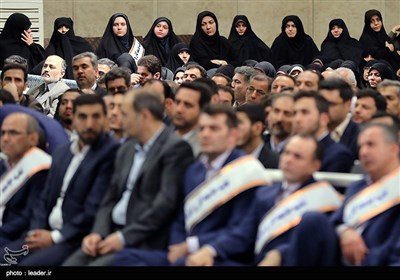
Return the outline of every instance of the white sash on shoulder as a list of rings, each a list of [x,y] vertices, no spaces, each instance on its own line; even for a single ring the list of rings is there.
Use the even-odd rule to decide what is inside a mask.
[[[184,209],[185,217],[185,228],[188,233],[191,229],[216,209],[237,195],[244,191],[259,185],[271,184],[271,181],[268,175],[266,174],[264,166],[254,156],[248,155],[237,159],[224,166],[219,173],[194,189],[185,199]]]
[[[30,177],[40,171],[50,168],[51,160],[51,156],[46,153],[39,148],[33,147],[27,151],[21,160],[10,170],[4,174],[0,178],[0,207],[3,207],[11,198],[24,184]]]
[[[143,58],[144,52],[145,54],[145,49],[141,43],[135,38],[133,43],[134,43],[129,52],[129,53],[135,61],[135,62],[137,66],[138,61],[142,56]]]
[[[364,189],[350,198],[343,211],[343,219],[344,223],[353,227],[356,228],[368,220],[380,214],[394,206],[400,203],[400,168],[397,169],[380,180],[369,186]]]
[[[326,212],[336,210],[342,203],[342,197],[328,182],[322,181],[313,183],[298,190],[280,202],[266,213],[259,224],[255,247],[255,253],[257,254],[272,240],[295,226],[300,222],[302,215],[306,212],[311,211]]]

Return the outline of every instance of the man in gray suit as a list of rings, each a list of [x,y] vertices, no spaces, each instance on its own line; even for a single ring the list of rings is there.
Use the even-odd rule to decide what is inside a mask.
[[[176,135],[173,131],[166,127],[162,121],[164,107],[158,96],[151,92],[136,89],[126,94],[122,109],[124,130],[131,139],[121,146],[116,159],[113,181],[107,193],[97,214],[92,232],[84,238],[80,249],[68,258],[64,264],[66,266],[96,265],[103,266],[110,264],[115,252],[127,247],[166,250],[168,243],[170,225],[177,212],[179,203],[183,198],[183,180],[182,175],[187,166],[193,161],[193,156],[190,146]]]
[[[67,90],[69,89],[69,86],[60,80],[64,77],[66,68],[67,66],[65,60],[59,56],[55,55],[52,55],[47,57],[42,67],[41,74],[42,79],[44,82],[39,85],[35,87],[30,89],[27,94],[32,96],[42,105],[44,113],[53,118],[59,101],[59,97]]]

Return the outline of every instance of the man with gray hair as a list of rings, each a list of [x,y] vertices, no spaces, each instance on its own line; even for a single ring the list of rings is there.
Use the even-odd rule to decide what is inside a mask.
[[[42,67],[41,75],[43,82],[39,85],[30,89],[27,94],[32,96],[42,105],[44,113],[53,118],[59,101],[59,97],[70,87],[61,80],[64,77],[67,65],[64,59],[56,55],[52,55],[47,57]]]
[[[73,74],[79,88],[86,93],[94,93],[98,94],[103,97],[108,93],[97,84],[98,70],[98,58],[94,53],[90,52],[84,52],[73,57],[72,62]]]
[[[377,85],[377,90],[381,95],[385,97],[387,104],[387,106],[386,111],[391,114],[394,115],[399,118],[400,116],[400,82],[398,81],[386,79]]]
[[[234,107],[238,107],[240,105],[244,104],[246,101],[246,91],[249,85],[250,80],[252,76],[256,76],[257,72],[254,68],[247,66],[241,66],[235,68],[234,74],[231,85],[234,90],[235,100]]]

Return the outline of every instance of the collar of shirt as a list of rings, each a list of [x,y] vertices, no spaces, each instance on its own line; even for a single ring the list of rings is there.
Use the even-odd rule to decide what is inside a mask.
[[[326,137],[329,133],[330,132],[326,131],[325,132],[321,134],[321,136],[317,139],[318,141],[319,142]]]
[[[293,183],[289,184],[287,181],[283,181],[282,184],[282,194],[280,199],[283,199],[289,196],[299,189],[301,187],[301,183]]]
[[[251,154],[252,155],[256,158],[258,158],[260,154],[264,144],[264,142],[263,142],[259,144],[256,148]]]
[[[163,123],[162,125],[153,135],[147,142],[143,144],[137,143],[135,146],[135,147],[137,151],[141,151],[145,153],[147,153],[150,149],[151,147],[162,132],[165,128],[165,126]]]
[[[79,146],[79,137],[75,138],[71,141],[70,148],[71,153],[75,156],[80,155],[83,157],[85,157],[90,148],[90,145],[85,145],[80,151]]]
[[[190,131],[186,133],[181,136],[182,139],[187,140],[196,132],[196,129],[194,129],[190,130]]]
[[[206,176],[206,180],[207,179],[213,176],[218,173],[218,172],[222,167],[225,162],[229,156],[231,154],[232,150],[227,150],[212,161],[210,163],[208,160],[208,156],[203,154],[203,155],[200,156],[200,161],[203,163],[207,170]]]
[[[273,141],[272,136],[270,140],[271,149],[276,152],[281,153],[287,141],[287,139],[284,140],[277,144],[275,144],[274,139]]]
[[[347,114],[347,115],[344,121],[337,126],[331,133],[332,135],[336,135],[331,138],[337,142],[339,142],[341,138],[351,119],[351,114]],[[336,140],[337,138],[337,141]]]

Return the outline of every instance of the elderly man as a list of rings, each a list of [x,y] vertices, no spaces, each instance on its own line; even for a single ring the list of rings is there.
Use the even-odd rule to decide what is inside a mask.
[[[38,102],[42,105],[45,114],[46,114],[50,117],[54,117],[57,107],[59,101],[58,97],[62,95],[70,87],[60,80],[64,77],[67,65],[64,59],[56,55],[52,55],[47,57],[42,67],[41,76],[44,82],[36,87],[30,89],[27,94],[35,97]]]

